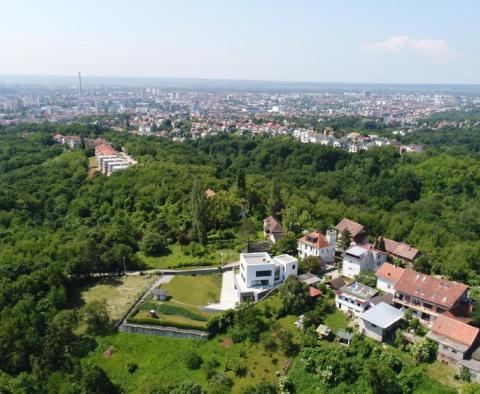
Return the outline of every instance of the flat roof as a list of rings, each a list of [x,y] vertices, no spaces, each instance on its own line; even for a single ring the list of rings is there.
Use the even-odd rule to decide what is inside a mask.
[[[260,252],[258,253],[241,253],[240,255],[247,265],[264,264],[271,264],[272,260],[268,253],[264,252]]]
[[[366,253],[366,249],[359,246],[352,246],[345,251],[346,254],[351,255],[355,257],[359,257]]]
[[[380,302],[380,303],[369,309],[361,314],[360,318],[383,329],[389,328],[391,326],[403,317],[404,312],[384,302]]]
[[[339,290],[339,291],[352,295],[361,299],[367,300],[373,297],[373,296],[377,294],[377,290],[358,282],[352,282],[352,283],[342,286]]]
[[[288,254],[281,254],[283,255],[276,256],[275,255],[274,260],[277,260],[281,262],[287,263],[292,262],[296,262],[297,260],[296,258]]]

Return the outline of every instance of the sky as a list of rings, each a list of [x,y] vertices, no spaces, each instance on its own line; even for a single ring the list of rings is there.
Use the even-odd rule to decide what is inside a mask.
[[[328,0],[62,0],[0,0],[0,75],[73,75],[79,71],[85,76],[163,77],[289,81],[384,83],[419,83],[480,84],[480,0]]]

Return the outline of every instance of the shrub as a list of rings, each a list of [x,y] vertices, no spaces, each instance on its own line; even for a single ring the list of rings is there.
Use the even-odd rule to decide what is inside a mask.
[[[133,373],[138,369],[138,365],[135,363],[131,362],[127,364],[127,368],[128,372],[132,374]]]
[[[209,358],[206,362],[203,363],[202,368],[205,373],[207,377],[207,379],[210,379],[216,373],[216,369],[220,366],[220,364],[217,359],[213,358]]]
[[[144,236],[141,242],[141,249],[146,256],[154,256],[158,255],[164,251],[168,244],[168,240],[162,235],[155,232],[147,232]]]
[[[133,316],[128,318],[128,323],[141,324],[154,325],[166,327],[170,327],[184,329],[200,330],[201,331],[205,329],[205,325],[203,324],[191,322],[192,323],[186,323],[174,321],[170,321],[165,319],[160,320],[160,319],[151,318],[147,317],[137,317]]]
[[[194,352],[189,352],[191,353],[188,353],[185,359],[185,363],[188,369],[193,370],[199,369],[201,366],[203,362],[201,356]]]

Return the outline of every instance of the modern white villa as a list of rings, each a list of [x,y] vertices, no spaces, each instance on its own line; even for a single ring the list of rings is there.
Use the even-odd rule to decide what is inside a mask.
[[[291,275],[297,275],[298,267],[298,261],[295,257],[285,254],[273,257],[273,258],[266,252],[258,253],[240,253],[240,270],[234,276],[235,288],[238,293],[240,302],[251,301],[258,301],[264,294],[280,285],[285,279]]]
[[[363,244],[361,245],[355,245],[348,248],[344,253],[342,271],[342,275],[349,278],[353,278],[362,272],[367,271],[371,271],[375,272],[387,261],[387,254],[384,252],[374,248],[371,244]]]

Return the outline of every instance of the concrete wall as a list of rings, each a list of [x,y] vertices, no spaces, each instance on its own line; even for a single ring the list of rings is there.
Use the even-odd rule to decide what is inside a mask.
[[[452,364],[456,364],[456,362],[463,359],[464,357],[464,353],[454,349],[449,346],[439,343],[437,354],[437,358],[440,360],[445,361]]]
[[[359,319],[359,325],[361,333],[366,336],[370,338],[379,342],[383,341],[384,330],[381,328],[377,326],[372,325],[371,323],[362,319]]]
[[[208,333],[202,331],[181,329],[172,327],[166,327],[140,324],[124,323],[119,328],[119,332],[124,332],[137,334],[152,335],[188,339],[195,339],[200,340],[208,338]]]

